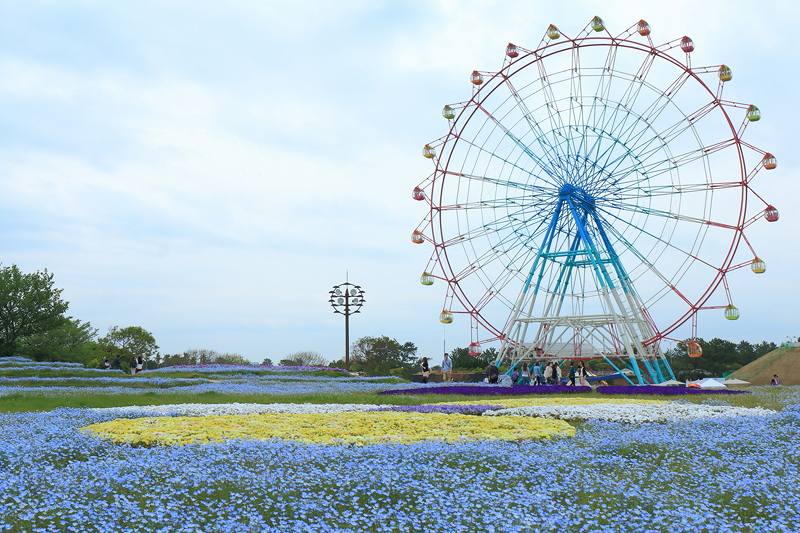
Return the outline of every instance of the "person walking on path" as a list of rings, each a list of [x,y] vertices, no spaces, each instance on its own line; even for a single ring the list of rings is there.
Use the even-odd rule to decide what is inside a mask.
[[[562,383],[562,372],[560,366],[555,361],[553,364],[553,372],[554,380],[556,385],[561,385]]]
[[[430,376],[430,370],[427,357],[423,357],[421,363],[421,368],[422,382],[427,384]]]
[[[443,359],[441,367],[442,373],[442,382],[452,381],[452,361],[447,353],[444,353]]]

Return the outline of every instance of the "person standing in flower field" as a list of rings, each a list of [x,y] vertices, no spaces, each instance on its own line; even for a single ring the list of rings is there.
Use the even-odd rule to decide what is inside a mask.
[[[556,362],[552,362],[552,379],[554,384],[559,385],[561,384],[562,374],[560,366]]]
[[[519,377],[518,384],[521,385],[530,385],[531,382],[530,377],[530,373],[529,368],[527,362],[523,362],[522,369]]]
[[[547,384],[552,384],[553,382],[553,368],[551,364],[546,364],[543,373],[544,382]]]
[[[452,362],[447,353],[444,353],[441,367],[442,371],[442,381],[452,381]]]
[[[499,370],[495,364],[492,362],[487,365],[485,370],[486,376],[486,381],[491,384],[495,384],[498,383],[499,374]]]
[[[780,385],[780,380],[778,375],[776,374],[774,374],[770,382],[770,385],[776,386]]]
[[[568,384],[572,386],[576,386],[576,369],[575,365],[571,361],[569,368],[569,380]]]
[[[542,366],[540,362],[536,361],[533,366],[534,382],[535,385],[544,385],[544,379]]]
[[[582,361],[579,370],[579,384],[582,386],[588,386],[587,375],[588,377],[588,372],[586,367],[585,362]]]
[[[423,383],[428,383],[430,375],[430,370],[427,357],[423,357],[421,364],[421,371],[422,379]]]

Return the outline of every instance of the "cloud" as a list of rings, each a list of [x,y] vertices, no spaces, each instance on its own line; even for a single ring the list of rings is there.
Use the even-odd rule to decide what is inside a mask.
[[[443,329],[436,319],[445,292],[441,284],[422,288],[417,280],[431,249],[409,244],[410,232],[424,212],[410,197],[410,190],[431,168],[419,155],[421,144],[444,133],[441,105],[469,95],[468,72],[499,67],[506,42],[534,47],[550,21],[574,32],[597,13],[619,29],[645,16],[664,40],[689,32],[698,44],[698,62],[729,61],[735,68],[734,94],[757,99],[766,116],[752,132],[758,143],[772,146],[781,163],[779,174],[765,176],[758,190],[786,205],[781,224],[753,227],[754,242],[768,263],[768,274],[757,282],[742,278],[742,321],[750,337],[779,336],[791,323],[772,325],[761,316],[777,303],[790,309],[791,266],[800,258],[790,245],[797,222],[787,200],[800,192],[788,177],[797,172],[790,141],[797,113],[790,104],[795,76],[786,70],[798,53],[787,43],[797,7],[779,3],[771,15],[754,3],[731,12],[719,3],[645,4],[635,14],[625,1],[561,6],[550,3],[429,2],[398,7],[366,2],[306,5],[238,2],[221,7],[193,4],[120,6],[80,5],[83,23],[78,33],[34,6],[16,8],[9,34],[16,41],[0,54],[0,105],[5,109],[0,147],[0,216],[4,262],[54,270],[73,305],[72,311],[103,329],[113,324],[140,324],[154,331],[166,352],[202,345],[258,357],[311,348],[332,357],[340,355],[341,324],[328,311],[325,293],[347,270],[368,290],[368,304],[357,320],[358,334],[389,334],[417,342],[427,354],[440,350]],[[450,343],[466,344],[469,326],[459,321],[447,333]],[[738,336],[723,323],[709,322],[715,335]]]

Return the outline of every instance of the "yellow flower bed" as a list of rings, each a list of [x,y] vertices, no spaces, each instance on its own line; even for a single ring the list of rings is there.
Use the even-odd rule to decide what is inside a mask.
[[[123,418],[87,426],[82,429],[116,442],[140,445],[179,445],[198,443],[218,442],[235,439],[266,440],[275,438],[317,444],[344,444],[411,443],[427,440],[441,440],[450,442],[462,440],[522,440],[574,435],[575,429],[564,421],[544,418],[490,417],[452,414],[401,412],[352,412],[348,413],[304,414],[219,415],[200,417],[158,417],[127,419]]]
[[[483,398],[475,400],[437,403],[437,405],[490,405],[501,406],[505,408],[511,408],[531,406],[572,405],[613,404],[641,404],[645,405],[664,404],[669,402],[662,400],[638,399],[612,398],[592,398],[582,397],[566,398],[562,397],[554,398],[541,397],[533,398],[530,397],[526,398],[515,398],[501,399]]]

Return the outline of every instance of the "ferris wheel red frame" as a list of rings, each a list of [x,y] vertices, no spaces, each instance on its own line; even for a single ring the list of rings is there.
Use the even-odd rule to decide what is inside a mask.
[[[464,234],[452,236],[442,212],[464,206],[449,204],[445,194],[445,181],[465,176],[458,168],[457,144],[467,142],[463,136],[471,121],[487,112],[482,106],[495,92],[509,86],[508,80],[526,69],[532,69],[551,56],[599,47],[611,50],[625,49],[652,56],[652,62],[661,61],[678,68],[681,85],[690,80],[710,97],[710,107],[701,108],[697,117],[689,116],[685,119],[691,126],[712,111],[718,111],[731,135],[719,143],[703,147],[708,154],[726,149],[736,151],[738,176],[730,181],[708,183],[708,189],[739,189],[739,205],[735,220],[725,222],[695,217],[689,222],[731,230],[730,240],[719,264],[715,264],[716,274],[698,295],[685,295],[675,283],[668,282],[668,288],[686,304],[686,310],[659,328],[647,309],[642,309],[655,334],[644,341],[645,345],[656,344],[687,322],[692,321],[691,339],[696,338],[697,314],[701,310],[724,309],[726,318],[734,320],[740,316],[738,310],[733,304],[727,275],[732,271],[749,266],[757,274],[764,273],[765,265],[745,235],[745,229],[763,217],[771,223],[778,219],[778,211],[750,186],[761,169],[772,170],[778,165],[773,155],[744,141],[743,136],[748,123],[760,119],[760,111],[756,106],[722,99],[722,88],[731,78],[731,69],[725,65],[693,68],[690,60],[695,44],[686,36],[656,46],[651,39],[649,24],[641,20],[615,37],[596,16],[577,37],[569,37],[551,24],[537,49],[531,50],[509,43],[502,68],[496,72],[474,71],[470,77],[474,90],[470,99],[462,103],[445,106],[443,113],[450,126],[446,135],[424,146],[423,155],[434,162],[434,172],[414,189],[412,197],[429,205],[428,214],[411,235],[415,245],[430,241],[434,249],[421,280],[423,285],[430,285],[434,278],[445,281],[448,287],[440,320],[444,323],[452,322],[453,314],[465,314],[472,318],[472,347],[493,340],[504,340],[505,332],[496,321],[484,316],[483,309],[494,295],[489,291],[481,295],[469,294],[460,283],[468,266],[454,265],[448,250],[463,240]],[[736,261],[742,242],[753,257],[745,261]],[[721,285],[727,303],[710,305],[711,298],[718,293]],[[738,127],[730,115],[734,110],[745,110],[746,115]],[[751,198],[764,204],[764,208],[754,212],[748,212],[748,202]],[[715,74],[719,82],[715,91],[704,78]],[[758,155],[756,164],[749,164],[745,151]],[[685,59],[681,60],[669,53],[677,49],[683,51]],[[695,261],[705,262],[703,258],[690,252],[687,254]],[[517,140],[506,128],[504,133]]]

